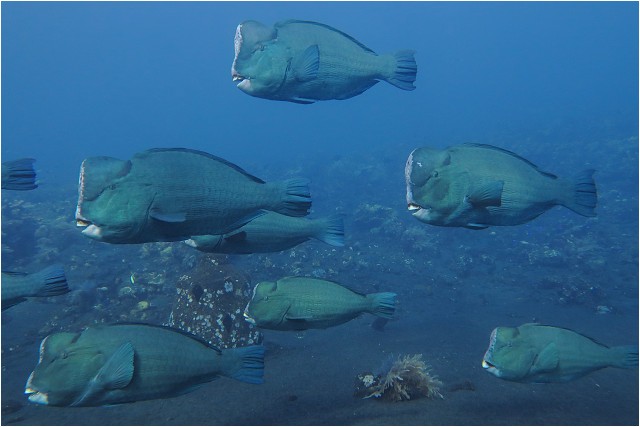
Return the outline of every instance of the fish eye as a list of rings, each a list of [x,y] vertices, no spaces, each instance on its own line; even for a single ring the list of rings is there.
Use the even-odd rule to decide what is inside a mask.
[[[434,178],[438,176],[438,171],[435,171],[435,169],[432,173],[432,177],[434,177]]]
[[[269,296],[266,296],[262,299],[265,301],[267,301],[269,298]]]

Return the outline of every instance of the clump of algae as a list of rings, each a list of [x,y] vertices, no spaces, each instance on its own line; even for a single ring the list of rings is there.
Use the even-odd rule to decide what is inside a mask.
[[[358,375],[356,382],[356,395],[365,398],[375,397],[396,402],[419,397],[434,398],[443,398],[440,389],[442,382],[430,372],[430,367],[422,360],[422,354],[399,356],[378,374],[366,373]]]

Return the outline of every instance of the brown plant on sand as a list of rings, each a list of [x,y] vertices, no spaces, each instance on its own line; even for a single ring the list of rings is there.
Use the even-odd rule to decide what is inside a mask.
[[[364,398],[376,397],[394,401],[408,400],[420,396],[430,398],[444,398],[439,390],[443,383],[430,373],[430,367],[422,360],[422,354],[416,354],[411,356],[398,357],[386,372],[382,372],[380,375],[366,374],[357,377],[364,387]]]

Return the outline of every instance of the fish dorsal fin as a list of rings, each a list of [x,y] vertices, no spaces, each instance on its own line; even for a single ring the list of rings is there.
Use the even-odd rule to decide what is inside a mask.
[[[605,348],[610,348],[609,346],[593,338],[578,332],[569,328],[548,325],[536,323],[528,323],[523,325],[519,327],[526,326],[537,326],[550,328],[568,331],[572,333],[576,334],[589,340],[596,344]]]
[[[190,338],[215,351],[219,354],[223,353],[219,348],[209,343],[202,338],[192,333],[170,326],[153,324],[141,322],[117,322],[104,327],[132,326],[142,326],[167,330],[176,333],[183,335]]]
[[[536,165],[530,161],[513,152],[502,148],[487,144],[471,143],[466,143],[462,146],[474,147],[488,149],[497,151],[514,157],[526,163],[530,166],[537,170],[537,171],[543,175],[553,179],[557,179],[558,177],[551,173],[543,171]]]
[[[493,181],[491,182],[477,186],[467,197],[467,201],[475,207],[501,206],[502,192],[503,191],[504,181]]]
[[[302,53],[294,58],[291,64],[295,78],[299,81],[304,82],[310,81],[316,79],[317,77],[319,66],[319,49],[317,43],[305,49]]]
[[[533,374],[552,371],[557,368],[559,361],[559,353],[557,347],[555,343],[550,343],[539,353],[534,361],[531,369],[531,373]]]
[[[143,156],[146,154],[158,153],[167,152],[179,152],[190,153],[195,155],[199,155],[219,162],[223,164],[232,168],[238,172],[241,173],[253,181],[264,184],[266,182],[250,174],[239,166],[224,159],[206,152],[201,151],[193,149],[183,148],[153,148],[136,154],[134,157]]]
[[[307,24],[322,27],[329,30],[337,33],[348,39],[366,51],[375,55],[378,54],[351,36],[337,29],[326,24],[318,23],[319,22],[290,19],[290,20],[283,21],[275,24],[276,29],[284,26],[290,24]]]

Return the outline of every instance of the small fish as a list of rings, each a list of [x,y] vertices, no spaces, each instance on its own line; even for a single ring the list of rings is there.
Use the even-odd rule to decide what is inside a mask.
[[[37,188],[36,179],[36,173],[33,167],[35,159],[29,158],[18,159],[18,160],[3,162],[1,166],[1,173],[2,177],[1,182],[1,188],[8,190],[18,190],[22,191],[31,190]]]
[[[135,284],[135,273],[131,273],[130,278],[130,282],[131,284]]]
[[[64,271],[63,266],[56,264],[32,274],[12,272],[2,272],[1,290],[2,300],[2,311],[24,301],[29,297],[45,297],[61,295],[70,291]]]
[[[232,68],[232,79],[239,82],[236,86],[249,95],[262,98],[308,104],[320,100],[347,99],[360,94],[382,80],[404,90],[413,90],[417,72],[417,65],[412,50],[403,50],[394,54],[379,55],[352,37],[327,25],[311,21],[289,20],[275,24],[273,29],[258,22],[249,20],[238,25],[234,39],[235,56]]]
[[[339,325],[353,319],[366,312],[385,318],[391,318],[395,310],[395,293],[385,292],[381,293],[363,294],[355,292],[337,283],[320,279],[301,277],[287,277],[274,282],[260,282],[254,288],[252,297],[244,311],[244,316],[247,321],[261,328],[280,330],[301,330],[323,328]]]
[[[516,382],[535,383],[567,382],[607,367],[613,367],[629,369],[638,366],[638,346],[624,346],[608,347],[592,339],[568,329],[536,324],[525,324],[517,328],[503,327],[495,328],[491,334],[489,347],[484,356],[482,366],[486,371],[499,378]]]
[[[41,342],[39,362],[29,377],[25,389],[31,402],[55,406],[97,406],[176,396],[194,390],[197,386],[213,380],[219,376],[227,376],[247,383],[258,384],[263,383],[264,347],[256,346],[220,350],[189,334],[172,328],[140,324],[120,324],[116,325],[90,327],[79,333],[62,332],[50,335]]]
[[[137,243],[185,240],[195,235],[224,234],[240,227],[269,210],[293,216],[303,216],[308,214],[311,203],[307,179],[292,179],[282,182],[267,183],[249,174],[237,166],[217,157],[200,151],[176,148],[172,149],[153,149],[138,153],[130,160],[125,161],[108,157],[91,157],[84,160],[81,167],[76,222],[79,227],[85,227],[82,232],[86,237],[110,243]]]
[[[594,217],[597,200],[597,193],[592,170],[586,170],[580,173],[572,180],[563,179],[539,169],[529,161],[509,151],[488,145],[466,144],[441,150],[425,147],[414,150],[408,158],[405,170],[408,208],[419,221],[434,225],[483,229],[493,225],[516,225],[525,223],[537,217],[555,205],[562,205],[583,216]]]
[[[344,246],[344,228],[343,219],[337,216],[315,219],[291,217],[273,212],[268,212],[263,215],[254,219],[247,224],[232,232],[224,235],[193,236],[184,242],[202,252],[237,254],[261,253],[282,251],[297,246],[313,237],[332,246]]]

